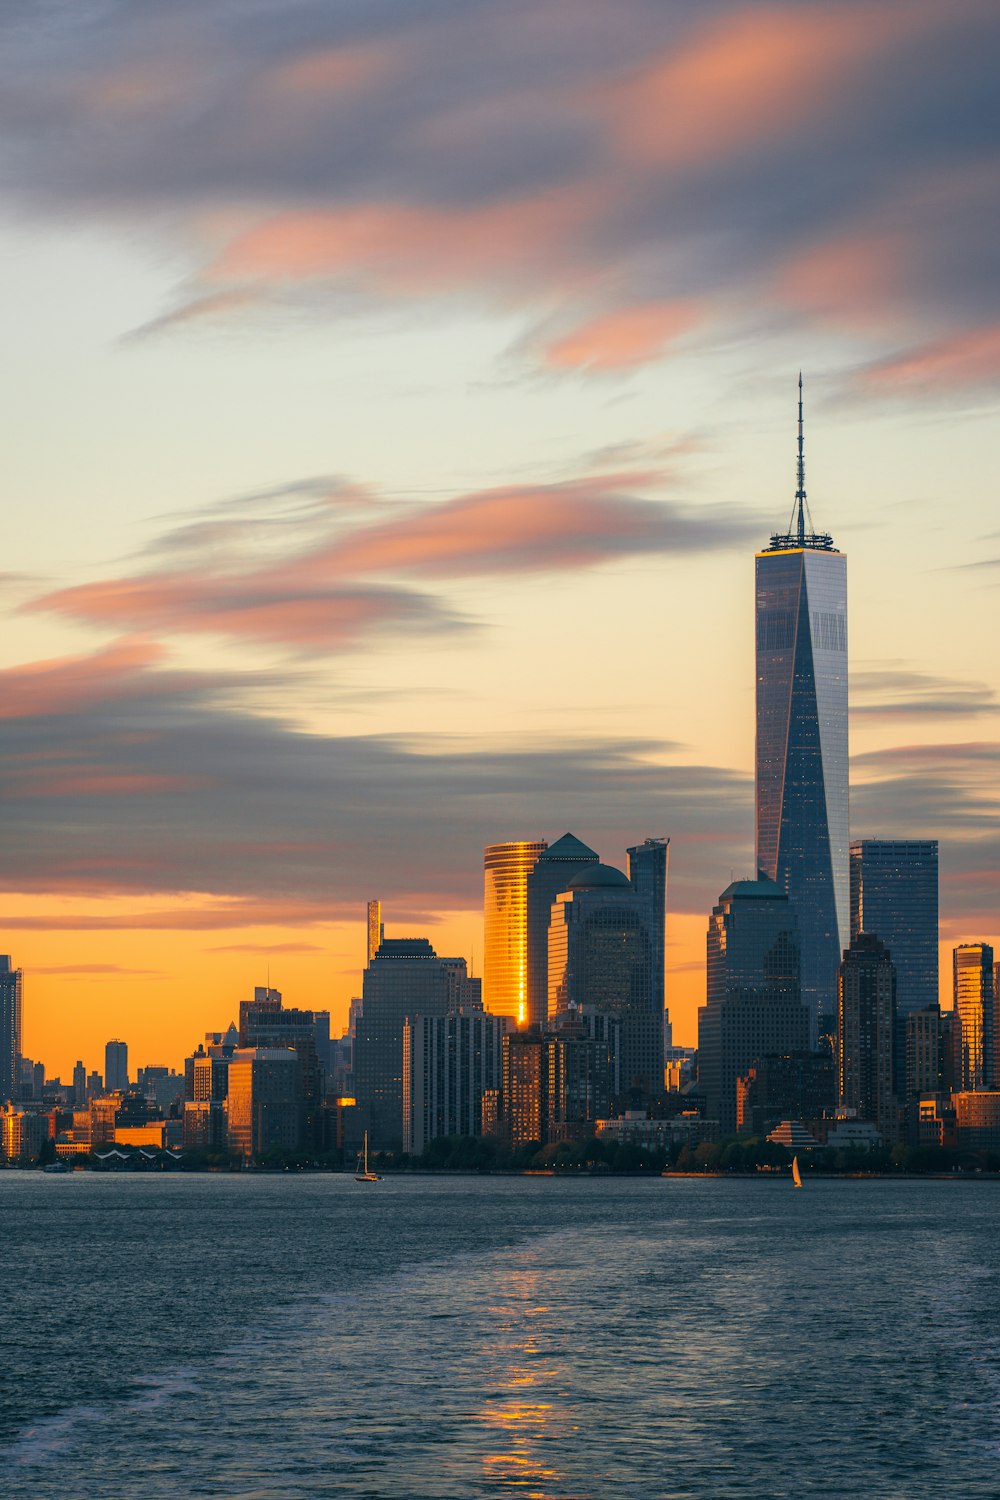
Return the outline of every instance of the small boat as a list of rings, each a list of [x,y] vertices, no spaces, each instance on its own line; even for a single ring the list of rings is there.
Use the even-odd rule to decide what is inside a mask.
[[[798,1164],[797,1155],[795,1155],[791,1165],[792,1181],[796,1188],[802,1188],[802,1181],[800,1171]]]
[[[365,1130],[363,1142],[363,1152],[359,1153],[358,1166],[355,1176],[355,1182],[377,1182],[383,1180],[380,1175],[369,1169],[368,1152],[368,1132]]]

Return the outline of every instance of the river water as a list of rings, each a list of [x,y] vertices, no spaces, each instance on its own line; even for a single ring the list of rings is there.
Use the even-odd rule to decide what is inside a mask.
[[[317,1497],[536,1497],[540,1500],[669,1497],[673,1500],[794,1497],[1000,1497],[1000,1185],[990,1182],[812,1180],[798,1193],[785,1180],[401,1177],[363,1186],[344,1176],[64,1175],[0,1172],[1,1328],[0,1493],[23,1500],[154,1500],[221,1495],[249,1500],[313,1500]]]

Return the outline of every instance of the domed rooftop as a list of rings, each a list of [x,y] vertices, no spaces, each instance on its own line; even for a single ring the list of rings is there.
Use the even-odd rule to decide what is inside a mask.
[[[568,883],[568,890],[581,890],[602,887],[629,887],[629,881],[623,872],[618,869],[602,863],[591,863],[583,867]]]

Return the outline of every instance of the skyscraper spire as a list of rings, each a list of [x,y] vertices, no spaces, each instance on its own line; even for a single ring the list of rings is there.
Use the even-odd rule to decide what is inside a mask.
[[[798,444],[796,501],[797,505],[797,538],[799,546],[805,545],[805,507],[806,503],[803,420],[803,377],[800,369],[798,383]]]
[[[793,508],[787,532],[772,534],[769,550],[776,551],[807,548],[811,550],[834,551],[833,542],[830,534],[815,532],[809,511],[805,483],[803,397],[803,377],[800,369],[798,380],[798,421],[796,487]]]

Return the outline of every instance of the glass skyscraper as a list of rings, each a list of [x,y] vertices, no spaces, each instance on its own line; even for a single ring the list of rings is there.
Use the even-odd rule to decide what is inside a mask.
[[[795,906],[800,936],[802,997],[810,1011],[814,1031],[820,1015],[829,1015],[836,1006],[838,965],[849,934],[848,722],[846,557],[834,548],[831,536],[813,531],[808,516],[804,478],[800,377],[799,404],[799,468],[793,524],[787,533],[772,535],[769,547],[756,556],[756,850],[758,872],[787,892]]]
[[[548,848],[546,840],[505,842],[487,846],[484,851],[484,999],[487,1009],[496,1014],[514,1016],[520,1024],[541,1019],[530,1014],[528,995],[528,879],[538,860]]]
[[[938,841],[864,839],[850,842],[850,917],[852,942],[862,932],[875,935],[888,947],[897,977],[897,1009],[900,1016],[939,1005],[938,917]]]

